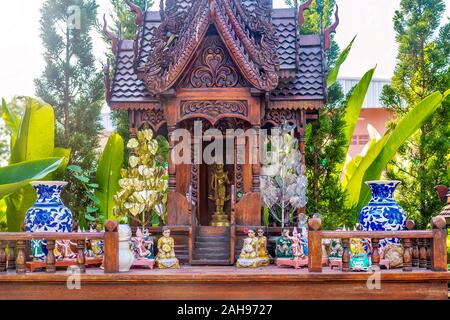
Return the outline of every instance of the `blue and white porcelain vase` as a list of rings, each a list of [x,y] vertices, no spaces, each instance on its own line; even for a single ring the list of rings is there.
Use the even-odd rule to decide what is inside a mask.
[[[377,181],[365,181],[372,193],[372,198],[368,204],[360,211],[359,221],[363,230],[370,231],[393,231],[404,230],[406,226],[406,216],[402,207],[398,205],[393,196],[397,186],[402,182],[398,181],[386,181],[381,180]],[[399,243],[400,239],[380,239],[380,249],[381,249],[390,243]]]
[[[25,230],[28,232],[72,232],[72,214],[68,208],[63,203],[60,197],[61,192],[63,188],[68,183],[61,181],[37,181],[29,183],[35,188],[37,195],[37,199],[34,205],[27,211],[25,219]]]

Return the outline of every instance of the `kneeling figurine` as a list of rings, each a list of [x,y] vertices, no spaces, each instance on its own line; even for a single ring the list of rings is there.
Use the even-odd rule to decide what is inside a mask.
[[[163,232],[163,236],[159,238],[157,243],[158,253],[156,259],[156,264],[158,268],[177,268],[180,266],[178,260],[175,255],[174,246],[174,239],[170,235],[170,229],[164,227]]]

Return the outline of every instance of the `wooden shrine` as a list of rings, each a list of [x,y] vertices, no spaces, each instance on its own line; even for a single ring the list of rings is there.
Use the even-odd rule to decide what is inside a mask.
[[[156,134],[168,137],[171,152],[175,147],[173,136],[177,129],[185,129],[192,134],[192,147],[196,145],[202,153],[211,141],[195,136],[194,123],[201,123],[202,133],[212,128],[224,134],[230,129],[252,129],[254,136],[245,140],[245,149],[257,148],[260,129],[277,126],[286,122],[296,126],[300,151],[304,154],[304,131],[307,122],[317,118],[318,110],[326,101],[326,68],[325,53],[330,45],[330,35],[338,25],[337,13],[335,23],[318,35],[301,35],[299,31],[303,23],[303,11],[307,9],[310,1],[296,9],[273,9],[270,0],[185,0],[181,1],[161,1],[160,11],[144,11],[129,2],[130,8],[134,13],[139,30],[134,40],[124,40],[108,31],[105,23],[104,33],[111,39],[116,62],[112,72],[106,67],[105,78],[108,105],[115,110],[128,110],[131,134],[143,127],[151,127]],[[217,221],[215,202],[210,199],[214,165],[195,162],[193,149],[192,161],[186,164],[175,164],[169,159],[168,221],[178,242],[178,253],[192,264],[233,264],[236,238],[245,226],[260,226],[262,222],[260,199],[260,165],[249,160],[225,164],[224,170],[229,180],[226,186],[226,200],[223,205],[223,216]],[[203,242],[215,243],[216,251],[208,253]],[[160,230],[151,230],[158,235]]]

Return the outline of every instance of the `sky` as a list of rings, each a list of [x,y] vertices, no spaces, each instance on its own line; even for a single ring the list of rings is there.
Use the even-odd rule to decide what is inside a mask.
[[[391,77],[393,73],[397,48],[392,20],[394,12],[399,6],[400,0],[337,0],[339,7],[340,24],[337,30],[336,39],[340,47],[344,48],[357,33],[357,39],[347,60],[341,69],[340,77],[360,77],[370,68],[377,65],[375,78],[387,79]],[[17,0],[11,1],[1,0],[0,8],[0,96],[9,99],[16,95],[34,95],[35,91],[33,80],[41,75],[45,62],[42,56],[43,49],[39,35],[39,28],[40,8],[45,0]],[[94,35],[94,50],[98,61],[105,61],[104,53],[108,50],[99,35]],[[108,0],[97,0],[99,18],[111,10]],[[285,7],[284,0],[274,0],[274,7]],[[155,0],[155,9],[159,8],[159,1]],[[447,17],[449,12],[447,7]]]

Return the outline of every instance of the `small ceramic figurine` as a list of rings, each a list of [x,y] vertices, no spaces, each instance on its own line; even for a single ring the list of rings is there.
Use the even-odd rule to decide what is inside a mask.
[[[292,236],[289,235],[289,229],[283,229],[281,237],[279,237],[277,241],[276,254],[277,252],[276,265],[279,266],[288,266],[293,267],[297,269],[308,264],[308,258],[304,255],[303,251],[303,247],[301,243],[301,233],[300,235],[295,227]]]
[[[43,246],[44,244],[42,240],[31,240],[31,250],[32,256],[34,261],[41,261],[46,259],[46,255],[43,250]]]
[[[270,264],[270,257],[267,250],[267,238],[264,234],[264,230],[260,228],[257,232],[258,232],[258,257],[260,261],[261,266],[266,266]]]
[[[150,235],[147,229],[142,230],[137,227],[136,236],[131,238],[132,244],[132,249],[134,253],[135,257],[135,262],[134,260],[133,266],[146,266],[152,269],[154,265],[154,259],[153,248],[154,244],[153,239]]]
[[[57,260],[70,259],[75,259],[78,255],[72,250],[72,246],[77,244],[69,240],[56,240],[55,243],[54,255]]]
[[[164,227],[163,232],[163,236],[159,238],[157,243],[158,253],[156,259],[156,263],[158,268],[179,268],[179,262],[175,255],[174,246],[174,239],[170,235],[170,229]]]
[[[294,258],[304,257],[305,256],[304,254],[301,236],[300,232],[299,234],[296,227],[294,227],[293,234],[291,238],[292,242],[292,247]]]
[[[294,257],[292,246],[292,241],[290,236],[289,235],[289,229],[283,229],[282,231],[282,235],[278,238],[276,248],[276,254],[277,258],[289,258],[293,259]]]
[[[241,251],[240,255],[235,265],[239,268],[243,267],[254,268],[260,266],[260,260],[258,257],[258,238],[255,237],[255,232],[251,229],[247,232],[248,237],[244,239],[243,247]]]
[[[98,258],[103,257],[104,253],[104,244],[103,240],[89,240],[88,251],[88,257]],[[100,231],[100,226],[96,226],[90,225],[89,230],[89,232],[98,232],[99,229]]]
[[[343,247],[342,242],[340,239],[331,239],[330,248],[329,260],[342,260],[343,251]]]

